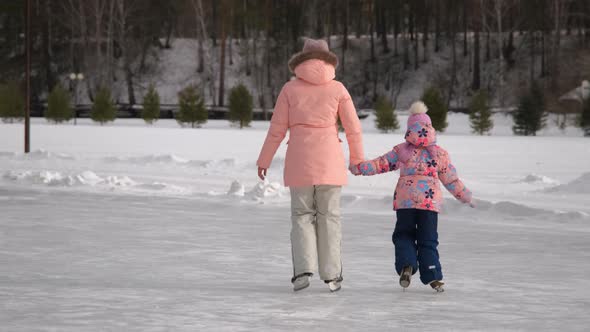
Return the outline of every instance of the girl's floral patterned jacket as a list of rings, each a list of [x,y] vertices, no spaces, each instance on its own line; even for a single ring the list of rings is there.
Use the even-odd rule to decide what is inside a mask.
[[[457,171],[451,162],[447,151],[436,145],[436,132],[430,123],[416,122],[411,125],[406,133],[406,142],[410,144],[403,143],[396,146],[383,156],[350,167],[351,172],[356,175],[370,176],[400,169],[400,177],[394,193],[394,210],[403,209],[419,209],[439,212],[442,205],[442,194],[439,183],[439,179],[454,197],[464,203],[471,203],[472,194],[458,177]],[[411,147],[408,160],[404,163],[400,157],[401,149]]]

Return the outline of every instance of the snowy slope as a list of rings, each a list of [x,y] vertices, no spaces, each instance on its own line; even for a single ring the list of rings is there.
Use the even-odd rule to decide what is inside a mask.
[[[370,59],[370,38],[366,35],[356,36],[350,35],[344,62],[338,69],[336,79],[344,82],[357,104],[364,108],[373,107],[372,94],[372,74],[366,74],[374,70],[378,73],[377,83],[377,93],[393,98],[400,84],[399,96],[396,101],[397,107],[404,109],[421,96],[425,88],[434,84],[441,87],[448,87],[452,60],[451,46],[445,42],[438,53],[434,53],[434,37],[429,43],[425,63],[423,45],[419,42],[420,66],[416,70],[412,64],[404,71],[402,61],[402,41],[398,39],[399,55],[394,57],[394,52],[383,54],[380,43],[376,43],[377,68],[373,68]],[[148,69],[134,76],[135,99],[140,104],[150,84],[154,84],[163,104],[177,104],[179,91],[191,84],[199,86],[207,104],[217,105],[219,95],[220,49],[212,46],[210,41],[204,42],[204,72],[198,72],[198,40],[187,38],[172,39],[171,49],[154,49],[147,61]],[[232,64],[229,60],[229,46],[226,50],[225,83],[225,93],[226,105],[230,89],[240,83],[244,84],[255,97],[255,107],[260,107],[258,95],[263,94],[267,106],[272,105],[282,86],[291,76],[286,63],[292,54],[286,54],[286,45],[276,45],[272,51],[275,58],[270,65],[272,73],[269,89],[265,80],[266,74],[265,41],[257,38],[257,62],[253,55],[253,40],[249,40],[250,66],[251,75],[246,75],[246,40],[233,39],[231,52]],[[514,54],[515,65],[505,73],[505,93],[493,92],[492,105],[506,107],[517,105],[519,95],[529,83],[530,61],[529,46],[517,35],[514,43],[518,46]],[[468,107],[472,78],[472,57],[457,56],[458,70],[453,105],[457,107]],[[564,63],[582,66],[577,59],[578,37],[563,35],[562,40],[563,44],[562,55]],[[481,62],[481,87],[497,86],[498,59]],[[112,84],[113,97],[120,103],[126,103],[129,98],[125,80],[121,79]],[[343,36],[331,36],[330,48],[343,62]],[[79,97],[80,103],[89,103],[91,99],[81,90]],[[559,93],[564,93],[578,85],[585,74],[582,69],[580,80]],[[115,76],[125,77],[121,63]],[[389,45],[393,49],[394,36],[388,35]],[[391,89],[385,89],[386,81],[391,78]],[[457,39],[457,48],[462,46],[462,39]],[[87,79],[92,79],[90,72]],[[391,75],[387,74],[391,67]]]
[[[455,114],[448,131],[438,141],[450,152],[458,171],[477,199],[476,210],[460,205],[447,195],[445,211],[440,216],[440,251],[448,292],[435,294],[416,279],[408,291],[402,293],[394,276],[391,237],[395,219],[390,206],[397,173],[365,178],[352,178],[343,192],[343,253],[345,281],[341,292],[331,295],[324,284],[314,279],[311,288],[295,295],[290,288],[289,191],[280,185],[285,149],[282,145],[269,172],[270,183],[262,183],[255,178],[255,161],[269,124],[260,122],[242,131],[230,127],[226,121],[211,121],[202,129],[179,128],[174,121],[161,121],[152,129],[135,120],[119,120],[112,126],[96,126],[82,120],[82,125],[48,125],[36,120],[32,128],[34,152],[27,156],[19,152],[22,145],[22,125],[0,124],[0,331],[371,331],[412,330],[465,331],[470,330],[585,331],[589,323],[590,292],[587,287],[590,263],[590,142],[573,129],[564,136],[551,127],[537,137],[509,137],[510,126],[499,119],[493,136],[469,136],[465,116]],[[370,119],[363,120],[366,157],[377,157],[402,140],[402,133],[377,134]]]

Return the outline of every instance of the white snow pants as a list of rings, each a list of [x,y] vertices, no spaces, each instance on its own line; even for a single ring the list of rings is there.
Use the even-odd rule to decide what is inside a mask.
[[[320,278],[325,281],[341,278],[342,271],[341,256],[341,237],[340,202],[341,186],[327,185],[318,185],[306,187],[291,187],[291,214],[292,224],[291,237],[294,278],[306,274],[312,274],[318,268]]]

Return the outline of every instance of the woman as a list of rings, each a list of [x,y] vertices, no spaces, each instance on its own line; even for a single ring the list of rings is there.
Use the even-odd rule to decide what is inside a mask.
[[[278,97],[267,136],[257,162],[259,176],[263,181],[274,155],[289,130],[289,138],[284,171],[284,183],[291,191],[291,215],[292,222],[291,239],[293,262],[293,282],[295,292],[308,287],[310,278],[317,267],[321,278],[333,292],[340,290],[342,280],[340,202],[341,187],[347,183],[347,169],[338,134],[337,120],[340,119],[345,130],[350,152],[350,164],[355,165],[364,160],[360,122],[348,91],[340,82],[334,80],[338,60],[335,54],[329,51],[327,43],[322,40],[306,39],[302,52],[294,55],[289,62],[289,68],[297,78],[285,84]]]

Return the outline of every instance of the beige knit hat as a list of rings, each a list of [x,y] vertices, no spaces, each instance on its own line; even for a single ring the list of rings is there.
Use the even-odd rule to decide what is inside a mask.
[[[313,59],[317,59],[322,60],[336,68],[338,65],[338,57],[333,53],[329,51],[328,45],[326,41],[321,39],[317,40],[305,38],[304,46],[302,52],[297,53],[292,56],[288,63],[289,68],[293,73],[297,66],[305,61]]]

